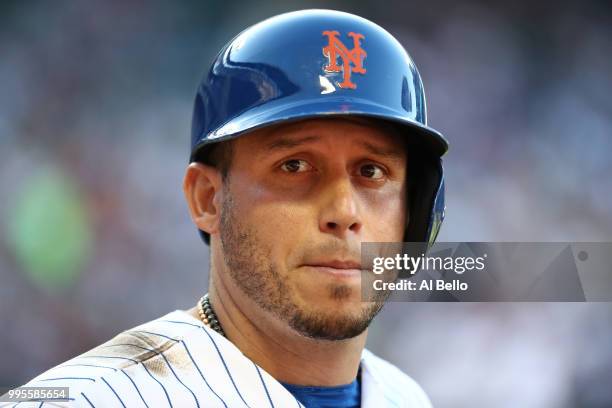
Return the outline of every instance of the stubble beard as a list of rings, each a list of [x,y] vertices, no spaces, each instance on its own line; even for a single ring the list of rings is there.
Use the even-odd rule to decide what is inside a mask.
[[[324,314],[301,309],[292,298],[291,290],[275,266],[270,261],[270,250],[266,243],[258,239],[256,228],[241,221],[227,184],[224,182],[224,192],[220,218],[220,235],[223,254],[230,276],[235,284],[243,293],[260,307],[288,325],[301,335],[318,340],[342,340],[352,338],[362,333],[368,326],[384,305],[386,298],[378,298],[355,314],[347,314],[341,315],[332,311]],[[350,289],[345,286],[331,285],[320,295],[340,299],[349,296]]]

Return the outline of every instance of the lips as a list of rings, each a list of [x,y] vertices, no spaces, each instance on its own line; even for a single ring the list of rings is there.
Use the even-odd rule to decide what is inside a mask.
[[[359,277],[362,271],[361,264],[358,262],[350,260],[328,260],[326,261],[320,261],[309,263],[304,266],[314,269],[325,274],[340,278],[352,278]]]
[[[334,260],[329,261],[325,261],[315,262],[307,264],[307,266],[320,267],[325,267],[337,269],[354,269],[361,270],[361,264],[358,262],[347,260],[348,261]]]

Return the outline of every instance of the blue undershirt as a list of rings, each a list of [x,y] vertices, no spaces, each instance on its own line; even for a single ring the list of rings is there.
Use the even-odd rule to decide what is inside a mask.
[[[307,408],[359,408],[361,397],[360,375],[358,374],[357,378],[353,382],[344,385],[327,387],[319,386],[304,386],[284,383],[280,382],[293,396]]]

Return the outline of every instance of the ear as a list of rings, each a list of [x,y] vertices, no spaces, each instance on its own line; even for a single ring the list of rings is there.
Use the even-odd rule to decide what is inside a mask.
[[[220,207],[222,200],[222,177],[220,171],[214,167],[199,163],[193,162],[187,167],[183,183],[183,189],[188,205],[191,217],[194,223],[199,229],[211,234],[218,232],[220,220]]]

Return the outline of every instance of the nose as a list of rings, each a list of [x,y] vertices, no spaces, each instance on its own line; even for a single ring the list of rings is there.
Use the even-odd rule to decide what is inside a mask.
[[[321,232],[332,234],[339,238],[344,239],[350,233],[359,233],[362,227],[358,198],[351,182],[349,175],[337,179],[328,186],[323,193],[322,208],[320,213],[319,226]]]

